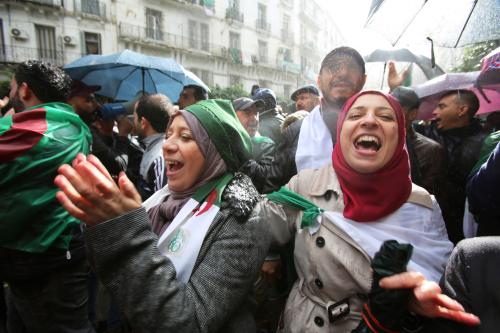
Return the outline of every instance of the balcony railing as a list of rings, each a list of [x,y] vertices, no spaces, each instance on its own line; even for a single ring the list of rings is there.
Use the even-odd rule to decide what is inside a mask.
[[[40,5],[44,5],[56,7],[61,7],[62,5],[62,0],[6,0],[5,2],[25,3],[30,3]]]
[[[237,8],[230,7],[226,9],[226,19],[229,19],[243,23],[244,21],[244,17],[243,13],[236,9]]]
[[[46,61],[58,66],[62,66],[70,61],[82,56],[81,52],[71,52],[59,50],[50,49],[34,48],[5,45],[0,52],[0,62],[11,63],[18,63],[26,60],[30,60],[34,59]]]
[[[165,32],[160,29],[155,29],[148,27],[144,27],[128,24],[123,22],[119,24],[119,37],[147,43],[153,42],[177,48],[194,49],[209,52],[213,49],[218,47],[204,40],[186,37]]]
[[[267,21],[261,19],[257,19],[256,22],[256,29],[259,30],[266,32],[270,32],[270,24],[266,22]]]

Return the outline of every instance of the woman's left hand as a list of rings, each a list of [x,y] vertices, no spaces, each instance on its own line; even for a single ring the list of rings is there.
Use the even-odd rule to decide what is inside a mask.
[[[383,278],[380,282],[380,287],[390,289],[413,289],[409,306],[409,310],[423,316],[431,318],[439,317],[444,318],[468,325],[480,325],[480,319],[476,316],[466,312],[461,304],[449,297],[441,293],[441,289],[437,283],[426,280],[422,274],[417,272],[406,272]]]
[[[123,172],[119,174],[118,187],[106,169],[96,157],[92,155],[86,157],[82,154],[78,154],[71,166],[66,164],[61,166],[58,171],[59,175],[55,178],[54,183],[62,190],[56,193],[57,198],[66,210],[73,216],[81,220],[88,225],[93,225],[116,217],[141,206],[141,197],[131,182]]]

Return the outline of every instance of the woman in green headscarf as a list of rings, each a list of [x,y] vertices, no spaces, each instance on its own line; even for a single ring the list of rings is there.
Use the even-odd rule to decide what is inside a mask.
[[[172,116],[167,130],[163,151],[167,167],[168,186],[156,193],[142,205],[138,193],[123,172],[119,177],[117,186],[99,161],[91,155],[87,157],[81,155],[73,162],[73,166],[63,165],[55,181],[61,190],[56,196],[70,213],[87,224],[85,234],[92,263],[101,281],[112,293],[134,330],[150,332],[255,332],[248,294],[257,275],[268,246],[268,239],[265,225],[254,210],[259,197],[249,178],[236,172],[249,156],[251,148],[250,138],[238,121],[230,103],[226,101],[207,100],[188,107]]]

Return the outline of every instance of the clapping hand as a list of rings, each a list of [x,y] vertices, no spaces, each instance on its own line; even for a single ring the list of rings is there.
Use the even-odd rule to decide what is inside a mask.
[[[441,289],[437,283],[426,280],[422,274],[417,272],[406,272],[387,277],[380,281],[380,287],[390,289],[401,289],[406,288],[413,289],[410,300],[409,309],[413,312],[420,315],[431,318],[444,318],[468,325],[479,325],[480,321],[478,317],[472,314],[466,312],[461,304],[447,296],[441,293]]]
[[[118,186],[114,181],[106,169],[98,159],[92,155],[86,157],[82,154],[78,154],[71,166],[67,164],[63,165],[58,169],[59,175],[55,178],[54,183],[59,187],[61,191],[57,192],[56,197],[67,211],[73,216],[79,219],[88,225],[94,225],[113,218],[140,207],[142,202],[139,194],[132,183],[127,177],[124,172],[121,172],[118,178]]]

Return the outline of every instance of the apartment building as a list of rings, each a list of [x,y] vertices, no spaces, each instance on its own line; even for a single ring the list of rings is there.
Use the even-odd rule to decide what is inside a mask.
[[[328,51],[345,41],[332,20],[315,0],[261,0],[255,1],[227,0],[3,0],[0,4],[0,63],[11,64],[32,58],[49,60],[59,65],[63,65],[87,54],[108,54],[120,51],[126,48],[151,55],[172,58],[195,73],[207,84],[225,86],[240,84],[247,90],[255,83],[274,89],[279,96],[288,96],[297,86],[315,81],[321,60]]]

